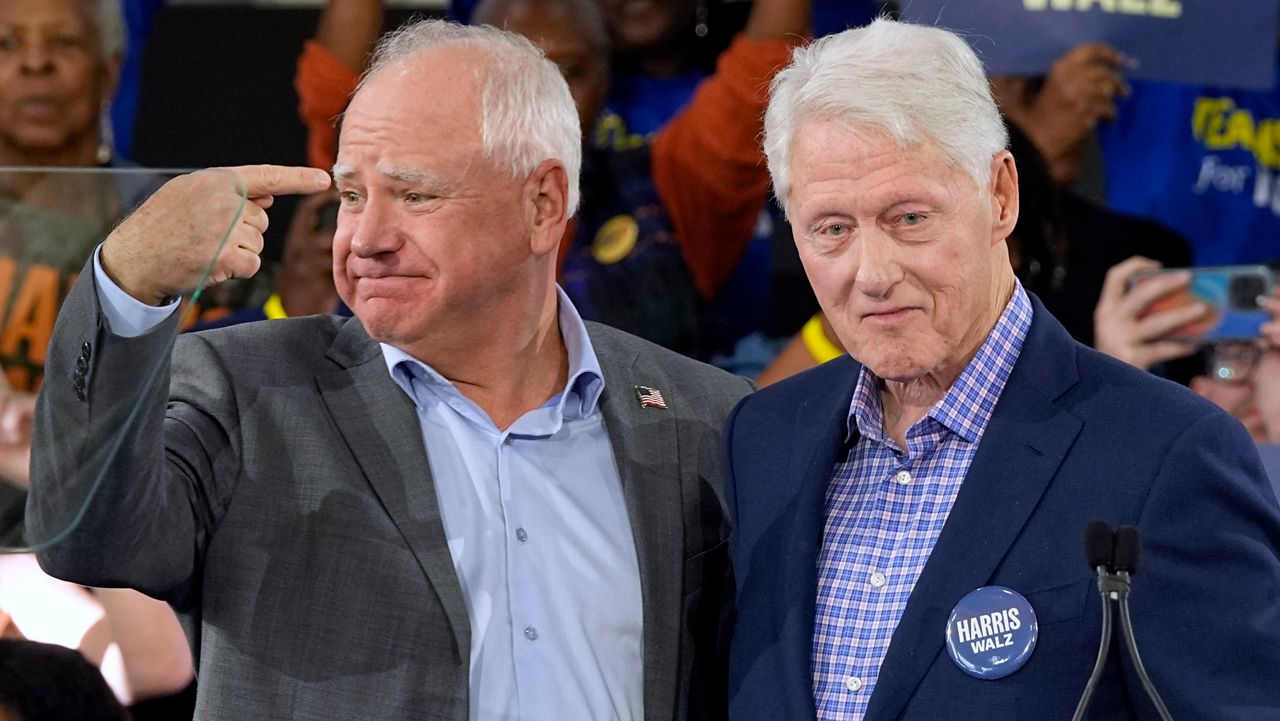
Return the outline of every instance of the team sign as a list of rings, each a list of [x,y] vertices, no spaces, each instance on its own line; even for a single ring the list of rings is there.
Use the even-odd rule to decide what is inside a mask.
[[[1136,61],[1127,74],[1135,78],[1265,90],[1275,83],[1278,0],[913,0],[901,3],[903,19],[946,27],[965,36],[981,56],[990,74],[1042,75],[1065,53],[1082,42],[1099,41],[1114,46]]]

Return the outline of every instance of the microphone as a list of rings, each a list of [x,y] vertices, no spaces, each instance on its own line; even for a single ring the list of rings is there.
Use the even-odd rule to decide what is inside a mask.
[[[1084,539],[1086,558],[1090,566],[1098,570],[1102,573],[1110,566],[1114,555],[1115,536],[1112,526],[1104,521],[1093,521],[1086,528]]]
[[[1141,538],[1139,530],[1135,526],[1127,525],[1116,529],[1114,539],[1114,553],[1112,566],[1117,573],[1125,573],[1131,575],[1135,573],[1141,552]]]
[[[1102,627],[1100,643],[1094,666],[1071,721],[1082,721],[1104,670],[1110,646],[1113,627],[1112,612],[1110,600],[1114,584],[1110,568],[1114,556],[1115,534],[1113,527],[1105,521],[1092,521],[1086,528],[1084,539],[1086,561],[1097,571],[1099,591],[1102,597]]]
[[[1133,526],[1121,526],[1115,533],[1115,558],[1113,564],[1117,574],[1124,578],[1125,590],[1119,597],[1120,621],[1125,642],[1137,674],[1144,689],[1163,721],[1172,721],[1172,717],[1150,678],[1141,659],[1133,631],[1128,598],[1128,577],[1135,573],[1141,550],[1141,538],[1139,530]]]
[[[1123,635],[1130,656],[1143,687],[1163,721],[1173,720],[1150,678],[1141,660],[1133,632],[1128,600],[1131,586],[1131,577],[1136,571],[1141,552],[1141,535],[1135,526],[1122,526],[1118,530],[1102,520],[1089,523],[1085,533],[1085,545],[1086,561],[1097,571],[1099,592],[1102,598],[1102,631],[1099,649],[1093,670],[1077,706],[1072,721],[1082,721],[1105,666],[1113,629],[1111,601],[1118,602]]]

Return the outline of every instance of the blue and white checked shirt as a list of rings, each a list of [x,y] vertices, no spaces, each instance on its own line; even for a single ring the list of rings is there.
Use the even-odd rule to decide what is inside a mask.
[[[827,490],[825,529],[818,564],[818,585],[812,652],[812,669],[817,717],[820,721],[861,721],[875,688],[881,664],[910,595],[944,525],[1000,395],[1019,354],[1031,322],[1032,308],[1020,283],[983,345],[939,403],[907,430],[905,451],[884,430],[878,378],[863,366],[852,397],[848,432],[860,434],[845,460],[836,466]]]

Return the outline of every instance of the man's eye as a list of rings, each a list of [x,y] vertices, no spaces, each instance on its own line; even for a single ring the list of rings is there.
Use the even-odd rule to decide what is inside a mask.
[[[904,225],[911,226],[917,225],[925,220],[925,217],[922,213],[905,213],[901,219]]]
[[[62,50],[73,49],[80,49],[86,45],[84,38],[74,35],[68,35],[64,34],[55,36],[51,39],[51,43],[54,48]]]
[[[354,191],[347,190],[339,192],[339,198],[345,203],[354,203],[358,202],[360,198],[359,194]]]
[[[821,231],[820,231],[822,235],[832,237],[839,237],[848,234],[850,229],[848,225],[843,223],[833,223],[823,227]]]

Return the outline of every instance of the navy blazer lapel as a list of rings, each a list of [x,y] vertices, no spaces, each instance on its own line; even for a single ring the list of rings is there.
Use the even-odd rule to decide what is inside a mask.
[[[824,374],[814,379],[817,389],[810,385],[795,409],[791,446],[793,450],[786,481],[799,484],[798,507],[789,539],[781,539],[789,550],[787,561],[787,578],[783,585],[779,607],[795,609],[800,613],[798,630],[782,637],[780,665],[784,676],[782,688],[803,690],[803,698],[790,699],[789,707],[809,718],[815,713],[811,667],[818,573],[817,565],[825,526],[825,496],[834,467],[858,438],[847,438],[849,409],[861,367],[846,356],[831,362],[817,372]]]
[[[317,376],[317,384],[333,419],[373,489],[440,599],[454,633],[457,654],[466,659],[470,651],[470,632],[468,612],[449,549],[430,468],[422,440],[422,431],[411,399],[392,381],[377,343],[368,337],[358,319],[347,321],[327,354],[341,368]]]
[[[653,721],[673,718],[679,662],[683,553],[684,540],[680,458],[675,410],[642,408],[633,386],[642,385],[664,391],[668,405],[675,407],[683,399],[671,395],[665,372],[655,364],[643,362],[635,350],[623,348],[597,333],[589,334],[606,382],[600,404],[620,477],[638,559],[643,600],[644,705],[646,719]]]
[[[1055,407],[1054,401],[1077,382],[1075,341],[1033,296],[1034,319],[1018,360],[1003,391],[948,518],[895,631],[866,714],[867,719],[896,719],[937,656],[943,652],[945,624],[955,603],[968,592],[987,584],[1017,537],[1082,427],[1079,417]]]

